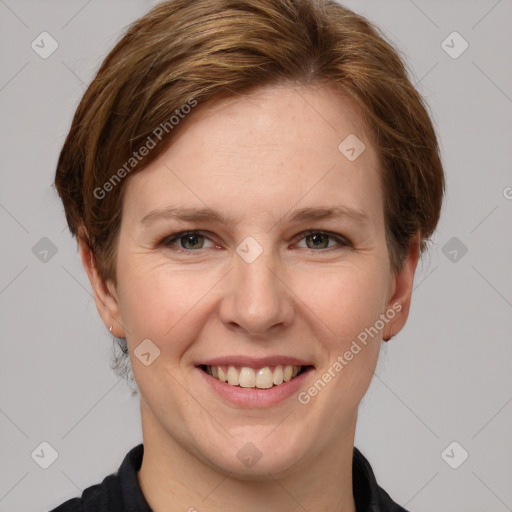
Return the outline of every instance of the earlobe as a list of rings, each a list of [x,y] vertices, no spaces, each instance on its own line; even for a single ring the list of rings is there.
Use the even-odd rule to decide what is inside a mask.
[[[386,316],[392,319],[387,323],[383,333],[383,340],[387,341],[397,334],[404,326],[407,320],[410,308],[415,272],[419,257],[419,234],[417,234],[411,242],[409,247],[409,251],[405,259],[401,270],[393,277],[392,290],[391,296],[386,307]]]
[[[87,274],[92,288],[97,309],[107,329],[112,326],[112,334],[117,337],[124,337],[125,333],[122,322],[117,294],[110,281],[104,282],[98,272],[94,255],[84,238],[80,238],[79,243],[79,249],[82,263]]]

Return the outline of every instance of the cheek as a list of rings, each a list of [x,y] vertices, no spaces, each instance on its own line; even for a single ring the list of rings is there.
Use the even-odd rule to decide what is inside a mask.
[[[355,411],[367,390],[372,379],[380,352],[382,333],[377,323],[383,310],[386,287],[386,273],[377,265],[356,266],[346,264],[335,271],[315,274],[315,287],[305,302],[308,307],[303,309],[310,317],[317,330],[315,337],[321,342],[323,355],[315,384],[304,391],[314,404],[315,410],[325,411],[320,415],[319,421],[331,421],[335,424],[340,425],[347,420],[347,411]],[[306,297],[307,287],[305,281],[300,295]],[[311,309],[315,314],[307,313]]]
[[[190,268],[178,268],[165,262],[155,263],[146,258],[134,258],[120,265],[119,280],[125,283],[121,311],[125,325],[134,345],[140,340],[150,338],[162,351],[179,353],[184,350],[179,341],[190,339],[195,328],[199,328],[199,322],[195,321],[207,302],[203,301],[218,279],[209,272],[198,272]]]
[[[325,333],[335,346],[339,344],[341,349],[349,339],[354,338],[364,329],[374,324],[383,310],[387,289],[387,276],[385,271],[375,258],[368,258],[365,264],[346,263],[314,272],[314,277],[311,272],[301,274],[296,280],[295,288],[299,296],[309,308],[324,325]]]

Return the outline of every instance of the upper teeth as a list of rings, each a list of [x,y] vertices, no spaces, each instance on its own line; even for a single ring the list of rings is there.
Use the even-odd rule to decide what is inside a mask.
[[[247,388],[255,388],[266,389],[270,388],[274,385],[279,385],[290,380],[299,373],[301,366],[297,366],[285,365],[287,366],[278,365],[272,369],[268,366],[256,370],[250,367],[242,367],[239,369],[234,366],[207,366],[206,371],[215,378],[234,386],[239,386]]]

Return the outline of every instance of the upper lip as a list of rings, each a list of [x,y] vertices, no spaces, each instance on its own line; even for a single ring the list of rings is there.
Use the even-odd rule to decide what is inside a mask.
[[[267,356],[261,358],[236,355],[231,356],[224,356],[203,360],[197,363],[196,366],[204,365],[209,366],[231,366],[257,368],[262,368],[268,366],[286,365],[297,366],[313,366],[310,362],[293,357],[282,355]]]

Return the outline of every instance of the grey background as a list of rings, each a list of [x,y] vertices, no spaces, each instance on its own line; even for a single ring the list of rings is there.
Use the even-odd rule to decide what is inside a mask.
[[[369,0],[344,3],[375,22],[402,51],[420,88],[431,108],[441,142],[447,179],[447,194],[434,245],[418,268],[410,318],[404,330],[384,346],[375,377],[361,405],[356,444],[372,463],[379,483],[395,500],[412,511],[475,511],[500,512],[512,509],[512,348],[509,331],[512,308],[512,282],[510,269],[512,194],[512,122],[512,0],[472,1]],[[0,512],[45,511],[72,497],[117,469],[127,451],[141,440],[138,401],[109,368],[112,340],[99,318],[74,241],[67,230],[62,206],[51,186],[58,155],[79,99],[101,62],[127,26],[156,3],[147,1],[30,1],[0,0],[1,66],[0,70],[1,144],[0,224],[1,228],[0,307],[1,342],[0,381]],[[43,440],[49,442],[59,454],[57,460],[45,471],[30,456]],[[50,58],[42,59],[31,47],[31,42],[45,30],[60,44]],[[455,440],[470,454],[467,461],[453,470],[440,455]],[[455,30],[469,43],[469,48],[455,60],[440,45]],[[41,262],[32,249],[45,236],[54,244],[57,252]],[[461,455],[459,448],[450,454],[453,461]]]

